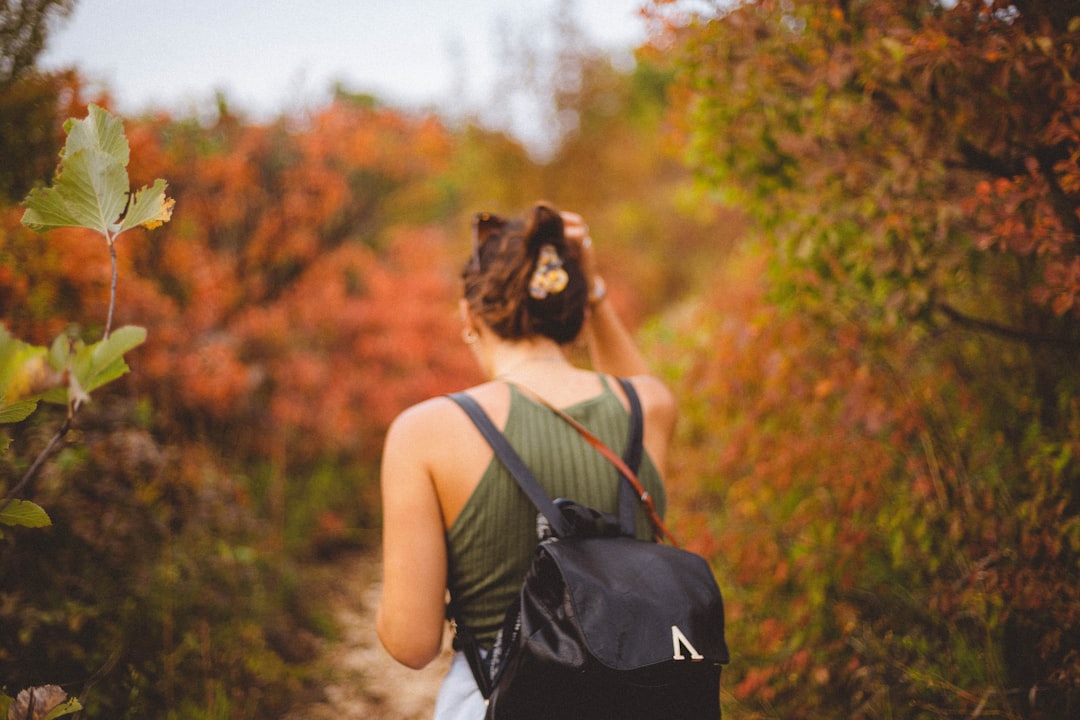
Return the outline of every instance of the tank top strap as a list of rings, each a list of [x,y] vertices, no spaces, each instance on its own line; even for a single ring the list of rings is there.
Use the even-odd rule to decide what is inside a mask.
[[[606,374],[597,372],[597,374],[605,392],[609,394],[613,394],[613,392],[608,381],[608,378]]]

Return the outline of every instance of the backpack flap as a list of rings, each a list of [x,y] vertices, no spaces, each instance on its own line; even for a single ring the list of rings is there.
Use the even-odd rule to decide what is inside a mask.
[[[655,670],[668,666],[669,671],[678,673],[680,666],[694,664],[723,665],[730,660],[724,636],[724,613],[721,593],[706,561],[694,553],[669,546],[624,537],[614,538],[570,538],[543,543],[521,593],[521,640],[535,656],[553,655],[564,666],[569,656],[580,657],[581,669],[591,663],[616,671]],[[568,654],[569,647],[582,645]]]

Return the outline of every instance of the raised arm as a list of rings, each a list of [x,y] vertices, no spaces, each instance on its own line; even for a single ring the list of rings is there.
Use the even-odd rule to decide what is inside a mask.
[[[663,382],[654,376],[647,361],[606,296],[604,281],[596,272],[592,244],[587,227],[579,215],[572,213],[562,213],[565,234],[570,239],[579,242],[582,249],[583,266],[591,288],[590,315],[584,331],[593,368],[600,372],[631,379],[641,398],[646,418],[645,445],[658,468],[663,472],[667,451],[677,419],[677,409],[674,397]]]
[[[650,367],[629,332],[606,297],[595,297],[590,306],[590,315],[584,331],[592,364],[596,370],[622,377],[631,377],[650,374]],[[595,277],[594,282],[603,282],[599,277]]]

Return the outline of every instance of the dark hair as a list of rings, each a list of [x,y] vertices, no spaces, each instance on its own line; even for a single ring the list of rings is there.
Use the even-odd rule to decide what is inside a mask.
[[[565,345],[577,338],[583,325],[588,298],[587,282],[581,264],[580,247],[565,240],[563,219],[555,208],[545,203],[537,203],[526,220],[506,219],[486,213],[477,215],[474,221],[474,253],[462,272],[465,298],[472,313],[505,340],[519,340],[541,335]],[[566,284],[561,290],[537,297],[530,293],[530,285],[542,248],[546,245],[553,246],[566,274]]]

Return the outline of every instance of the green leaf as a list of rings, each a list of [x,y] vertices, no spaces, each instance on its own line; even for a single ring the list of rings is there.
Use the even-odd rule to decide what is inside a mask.
[[[65,702],[53,709],[45,716],[43,720],[54,720],[62,716],[71,714],[80,711],[82,707],[77,698],[70,698]]]
[[[117,231],[119,218],[125,208],[129,186],[126,168],[129,158],[129,148],[120,121],[98,106],[91,105],[88,117],[83,120],[70,119],[65,125],[69,137],[61,154],[60,166],[52,187],[34,189],[23,202],[26,209],[21,223],[39,233],[58,227],[82,227],[97,231],[107,238]]]
[[[116,230],[119,217],[124,208],[128,184],[127,170],[111,156],[99,149],[83,149],[65,158],[52,187],[34,189],[23,203],[27,209],[22,218],[22,223],[33,230],[41,232],[60,227],[79,227],[91,229],[107,237]]]
[[[19,422],[34,411],[37,399],[43,394],[63,383],[63,376],[49,366],[46,348],[28,344],[15,338],[0,325],[0,423]]]
[[[21,366],[29,359],[40,354],[41,348],[31,345],[16,338],[0,323],[0,390],[4,389]]]
[[[53,341],[49,349],[49,356],[50,362],[55,369],[60,370],[66,369],[69,365],[70,358],[74,352],[75,348],[81,341],[72,338],[66,333],[60,333]]]
[[[33,413],[36,409],[38,404],[36,400],[24,400],[9,404],[0,399],[0,424],[20,422]]]
[[[72,340],[65,335],[57,336],[50,350],[50,361],[55,369],[70,369],[67,386],[46,393],[41,397],[44,401],[58,404],[79,403],[88,400],[87,394],[127,373],[130,369],[123,357],[127,352],[143,343],[147,334],[145,328],[134,326],[124,326],[113,332],[110,337],[88,346],[81,340]]]
[[[20,526],[34,528],[46,527],[51,525],[51,521],[45,510],[38,505],[29,501],[14,499],[0,511],[0,524],[12,526]]]
[[[88,115],[84,120],[69,119],[63,124],[68,137],[61,155],[62,160],[68,158],[75,153],[85,149],[98,149],[113,157],[124,168],[129,162],[130,152],[121,121],[96,104],[91,104],[88,109]]]
[[[89,346],[90,354],[90,362],[89,371],[86,376],[78,376],[84,391],[89,392],[125,374],[129,369],[123,358],[124,354],[145,342],[147,333],[145,328],[134,326],[124,326],[113,332],[109,338]]]

